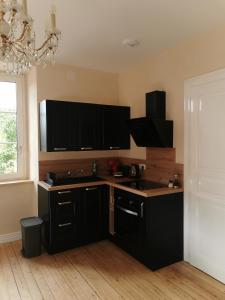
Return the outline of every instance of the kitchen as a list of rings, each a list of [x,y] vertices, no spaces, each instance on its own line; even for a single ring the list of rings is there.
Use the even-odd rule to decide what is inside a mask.
[[[28,115],[29,141],[27,145],[29,152],[29,180],[12,185],[1,184],[1,219],[0,223],[1,233],[5,240],[16,238],[19,231],[19,218],[38,214],[38,204],[36,191],[37,181],[45,180],[47,171],[72,170],[80,170],[80,163],[83,169],[87,168],[91,171],[92,163],[95,159],[99,168],[107,171],[107,160],[114,158],[120,158],[124,165],[139,164],[146,164],[145,173],[149,180],[158,182],[163,179],[168,181],[177,172],[182,183],[184,155],[183,157],[184,141],[183,132],[184,124],[183,101],[184,97],[183,84],[186,79],[225,67],[223,55],[225,48],[223,41],[224,29],[221,27],[186,41],[173,48],[165,50],[157,55],[146,59],[144,63],[137,64],[128,70],[117,74],[98,71],[86,68],[57,64],[46,68],[38,67],[32,70],[26,77],[28,102],[29,100]],[[131,107],[131,118],[137,118],[145,116],[145,94],[155,90],[163,90],[167,92],[166,105],[166,119],[174,121],[174,148],[167,151],[163,148],[159,151],[155,148],[137,147],[135,143],[131,138],[131,148],[122,150],[102,150],[58,152],[39,152],[38,127],[38,103],[45,99],[50,99],[64,101],[74,101],[99,104]],[[59,266],[67,266],[67,272],[72,272],[70,268],[76,260],[76,265],[79,270],[87,277],[82,283],[88,282],[92,284],[92,288],[87,287],[89,292],[97,289],[102,298],[116,299],[118,295],[104,282],[102,287],[95,283],[100,278],[96,271],[93,280],[82,261],[93,266],[92,273],[95,267],[102,275],[106,276],[108,282],[112,281],[112,285],[127,299],[147,297],[147,292],[138,290],[139,296],[134,288],[139,284],[150,290],[145,281],[153,282],[159,287],[158,277],[166,286],[166,297],[163,291],[160,297],[179,298],[176,289],[182,273],[190,284],[190,290],[186,285],[181,292],[180,298],[190,295],[196,297],[196,284],[188,276],[191,272],[193,277],[198,278],[195,269],[190,269],[182,264],[178,272],[177,266],[171,266],[172,269],[163,269],[156,275],[149,273],[140,283],[139,274],[147,271],[141,264],[131,266],[132,272],[136,274],[136,279],[132,281],[134,285],[129,284],[129,269],[125,275],[124,269],[134,261],[118,248],[118,252],[107,244],[100,244],[98,250],[97,245],[92,244],[80,252],[63,252],[66,256],[56,256]],[[67,286],[71,285],[60,275],[55,275],[52,269],[39,272],[39,274],[51,274],[52,278],[43,293],[57,297],[57,293],[63,297],[62,292],[55,284],[59,278],[64,282],[63,286],[68,296],[80,290],[71,292]],[[200,298],[210,298],[205,290],[207,287],[208,277],[201,272],[200,279]],[[220,297],[223,298],[223,288],[218,282],[212,281]],[[117,274],[123,283],[120,287],[107,268],[107,263],[111,270],[112,274]],[[40,261],[49,263],[53,268],[54,264],[50,257],[44,255]],[[123,284],[133,291],[127,295],[123,288]],[[111,264],[109,258],[113,255],[118,255]],[[173,272],[174,283],[170,280],[166,285],[166,279],[171,278]],[[97,263],[90,258],[92,250]],[[155,299],[160,298],[157,293],[152,291]],[[219,42],[218,48],[211,47]],[[118,258],[123,268],[119,268]],[[211,296],[216,291],[212,287]],[[22,269],[28,266],[27,260]],[[19,249],[16,243],[13,248]],[[104,262],[99,258],[104,256]],[[56,160],[60,167],[57,169]],[[21,274],[19,270],[16,277]],[[102,159],[102,164],[97,161]],[[66,254],[71,253],[71,258]],[[116,272],[116,267],[121,272]],[[17,204],[15,210],[15,200]],[[18,261],[22,262],[18,256]]]
[[[71,165],[75,163],[70,160],[70,169],[65,169],[66,162],[59,167],[57,161],[53,161],[55,172],[50,168],[43,172],[46,180],[39,182],[38,199],[38,214],[44,221],[44,233],[43,240],[48,253],[53,253],[95,241],[108,239],[109,221],[111,225],[111,238],[129,252],[140,258],[142,257],[146,263],[153,270],[183,259],[183,190],[178,183],[169,189],[167,179],[162,183],[142,179],[144,172],[138,164],[124,165],[119,166],[118,159],[106,159],[106,167],[99,157],[98,162],[92,161],[92,169],[82,164],[78,168],[79,160],[75,170]],[[147,147],[153,146],[158,152],[162,149],[173,154],[173,122],[165,120],[166,100],[166,93],[157,91],[146,94],[146,118],[130,119],[130,107],[97,105],[80,103],[59,102],[47,100],[40,103],[40,121],[41,151],[65,151],[73,149],[80,151],[91,151],[97,149],[130,149],[130,125],[135,140]],[[54,121],[57,116],[57,110],[61,115],[60,128],[56,127]],[[137,242],[147,229],[146,236],[137,248]],[[109,198],[111,199],[110,208],[110,219],[108,219],[109,209]],[[97,171],[99,162],[101,165],[101,172]],[[157,229],[148,231],[154,225]],[[111,186],[111,196],[107,186]],[[111,134],[116,126],[115,135]],[[148,128],[142,128],[141,122]],[[117,117],[116,124],[112,120]],[[148,249],[147,241],[151,241]],[[151,259],[149,253],[153,253]],[[156,220],[154,216],[158,215]]]

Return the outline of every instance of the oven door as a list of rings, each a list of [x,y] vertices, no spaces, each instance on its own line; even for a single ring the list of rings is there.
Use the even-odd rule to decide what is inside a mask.
[[[134,199],[130,193],[122,192],[115,192],[115,217],[114,222],[115,220],[115,235],[116,243],[126,251],[133,255],[133,256],[137,256],[139,252],[140,239],[142,238],[142,234],[143,214],[144,203],[138,199]]]

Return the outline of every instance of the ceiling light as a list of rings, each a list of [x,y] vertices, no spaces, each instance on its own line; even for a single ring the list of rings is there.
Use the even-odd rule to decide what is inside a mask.
[[[19,74],[27,72],[34,65],[41,64],[41,63],[45,65],[50,62],[53,62],[57,50],[60,33],[56,28],[56,17],[54,9],[50,12],[50,26],[46,31],[46,39],[40,47],[36,48],[35,43],[35,33],[33,30],[33,19],[28,15],[27,6],[27,0],[21,0],[22,2],[18,4],[18,0],[0,0],[0,70],[3,71],[14,74]]]
[[[140,41],[139,41],[135,39],[128,38],[124,40],[123,39],[123,43],[122,41],[123,45],[124,45],[132,48],[137,46],[140,45]]]

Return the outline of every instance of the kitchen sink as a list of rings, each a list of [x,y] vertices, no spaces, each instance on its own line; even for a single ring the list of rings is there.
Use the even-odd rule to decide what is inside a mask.
[[[85,176],[81,177],[65,177],[59,178],[59,177],[55,179],[49,178],[45,181],[52,186],[57,186],[62,185],[73,184],[86,183],[98,181],[102,181],[103,179],[99,177],[95,176]]]

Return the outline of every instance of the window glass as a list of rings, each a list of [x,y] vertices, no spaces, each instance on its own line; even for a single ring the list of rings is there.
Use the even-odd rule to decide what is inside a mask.
[[[16,174],[18,170],[17,169],[18,152],[17,133],[17,99],[16,82],[0,82],[0,175]]]

